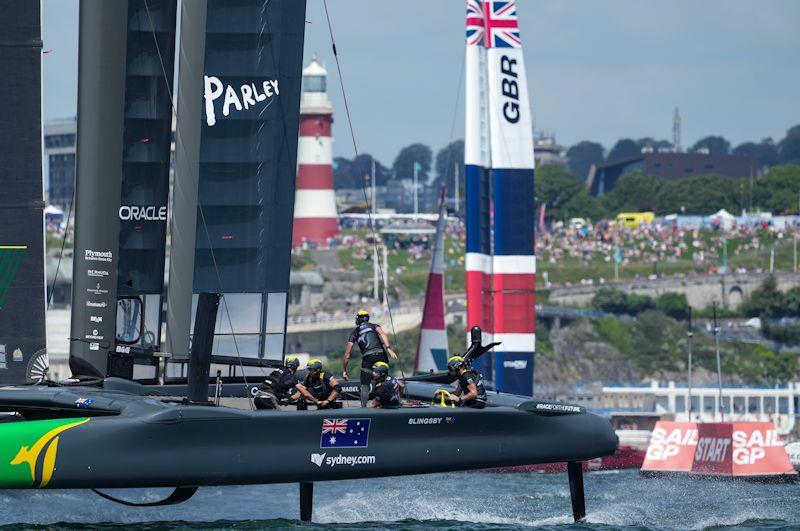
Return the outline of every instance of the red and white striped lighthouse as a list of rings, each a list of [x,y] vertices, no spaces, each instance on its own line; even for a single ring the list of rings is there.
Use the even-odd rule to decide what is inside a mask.
[[[314,55],[311,62],[303,71],[303,90],[300,113],[298,153],[298,167],[294,215],[293,246],[301,246],[305,243],[327,244],[328,238],[339,236],[339,228],[334,189],[332,163],[332,146],[331,129],[333,109],[326,92],[327,71],[317,61]]]

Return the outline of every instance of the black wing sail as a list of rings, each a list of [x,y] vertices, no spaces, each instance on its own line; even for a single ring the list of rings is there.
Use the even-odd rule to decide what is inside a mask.
[[[0,87],[0,100],[4,103],[0,118],[0,143],[3,147],[2,166],[0,173],[0,383],[21,383],[33,380],[46,365],[41,358],[45,347],[45,315],[43,201],[41,146],[41,35],[39,2],[20,0],[3,0],[0,6],[0,71],[5,75]]]
[[[213,354],[238,360],[282,360],[284,347],[288,295],[305,14],[305,0],[207,0],[205,12],[186,15],[187,8],[199,9],[203,2],[182,6],[181,53],[177,131],[175,200],[172,227],[167,347],[172,347],[174,361],[187,354],[190,310],[201,292],[222,293]],[[192,249],[177,250],[176,244],[186,246],[193,230]],[[197,34],[193,49],[184,49],[192,34]],[[203,57],[193,57],[194,48],[204,48]],[[263,370],[254,368],[245,371],[263,376]],[[186,86],[199,91],[188,95]],[[190,197],[196,191],[196,202]]]
[[[119,210],[120,225],[117,294],[116,345],[135,347],[133,351],[148,352],[160,350],[162,322],[162,302],[170,174],[171,129],[173,112],[172,102],[177,0],[130,0],[128,4],[128,22],[125,76],[125,99],[121,198]],[[155,368],[151,365],[148,373],[141,375],[153,377]]]

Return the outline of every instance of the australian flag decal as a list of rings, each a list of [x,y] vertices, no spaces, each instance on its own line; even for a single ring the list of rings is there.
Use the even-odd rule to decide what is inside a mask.
[[[351,419],[323,419],[320,443],[320,448],[338,448],[367,447],[368,443],[370,424],[371,419],[365,418],[355,418]]]

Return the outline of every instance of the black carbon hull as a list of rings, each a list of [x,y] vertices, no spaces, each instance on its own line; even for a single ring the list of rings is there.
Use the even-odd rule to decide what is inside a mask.
[[[0,411],[19,411],[28,420],[0,422],[0,457],[10,465],[0,464],[0,488],[108,488],[230,485],[320,481],[441,472],[590,459],[613,453],[618,441],[608,421],[575,407],[574,412],[554,411],[552,407],[538,408],[539,402],[524,402],[515,407],[492,407],[482,410],[424,407],[393,410],[347,409],[327,411],[246,411],[223,407],[170,404],[144,396],[94,388],[37,387],[0,387]],[[352,438],[354,428],[363,434],[359,441]],[[138,386],[128,384],[120,386],[133,392]]]

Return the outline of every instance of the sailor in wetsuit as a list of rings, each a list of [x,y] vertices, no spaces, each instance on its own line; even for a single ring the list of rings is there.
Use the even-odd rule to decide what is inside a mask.
[[[343,406],[341,400],[336,400],[342,395],[342,390],[341,386],[333,376],[322,371],[322,364],[320,360],[316,359],[310,359],[307,365],[308,373],[302,384],[299,383],[295,386],[299,394],[298,410],[303,410],[307,409],[307,403],[310,402],[316,405],[318,409],[339,409]]]
[[[400,393],[404,386],[402,382],[397,381],[394,377],[389,376],[389,365],[384,362],[376,362],[372,368],[372,381],[370,390],[368,407],[372,408],[395,409],[400,407]]]
[[[464,359],[460,356],[453,356],[448,359],[448,373],[452,376],[456,376],[458,382],[454,393],[451,395],[451,399],[460,407],[467,407],[481,409],[485,407],[487,399],[482,377],[478,371],[469,366],[464,363]]]
[[[371,379],[371,368],[379,361],[388,363],[387,353],[396,361],[397,355],[389,344],[388,338],[380,325],[370,323],[368,311],[360,310],[356,316],[356,326],[349,336],[344,355],[343,364],[343,377],[348,380],[347,367],[353,345],[357,343],[362,354],[361,373],[360,378],[361,386],[360,393],[362,408],[367,405]]]
[[[279,409],[280,401],[284,401],[299,398],[300,394],[296,392],[295,386],[299,383],[295,373],[299,367],[299,361],[296,356],[287,356],[284,362],[284,366],[273,371],[262,384],[259,389],[258,393],[254,398],[254,402],[257,409]]]

